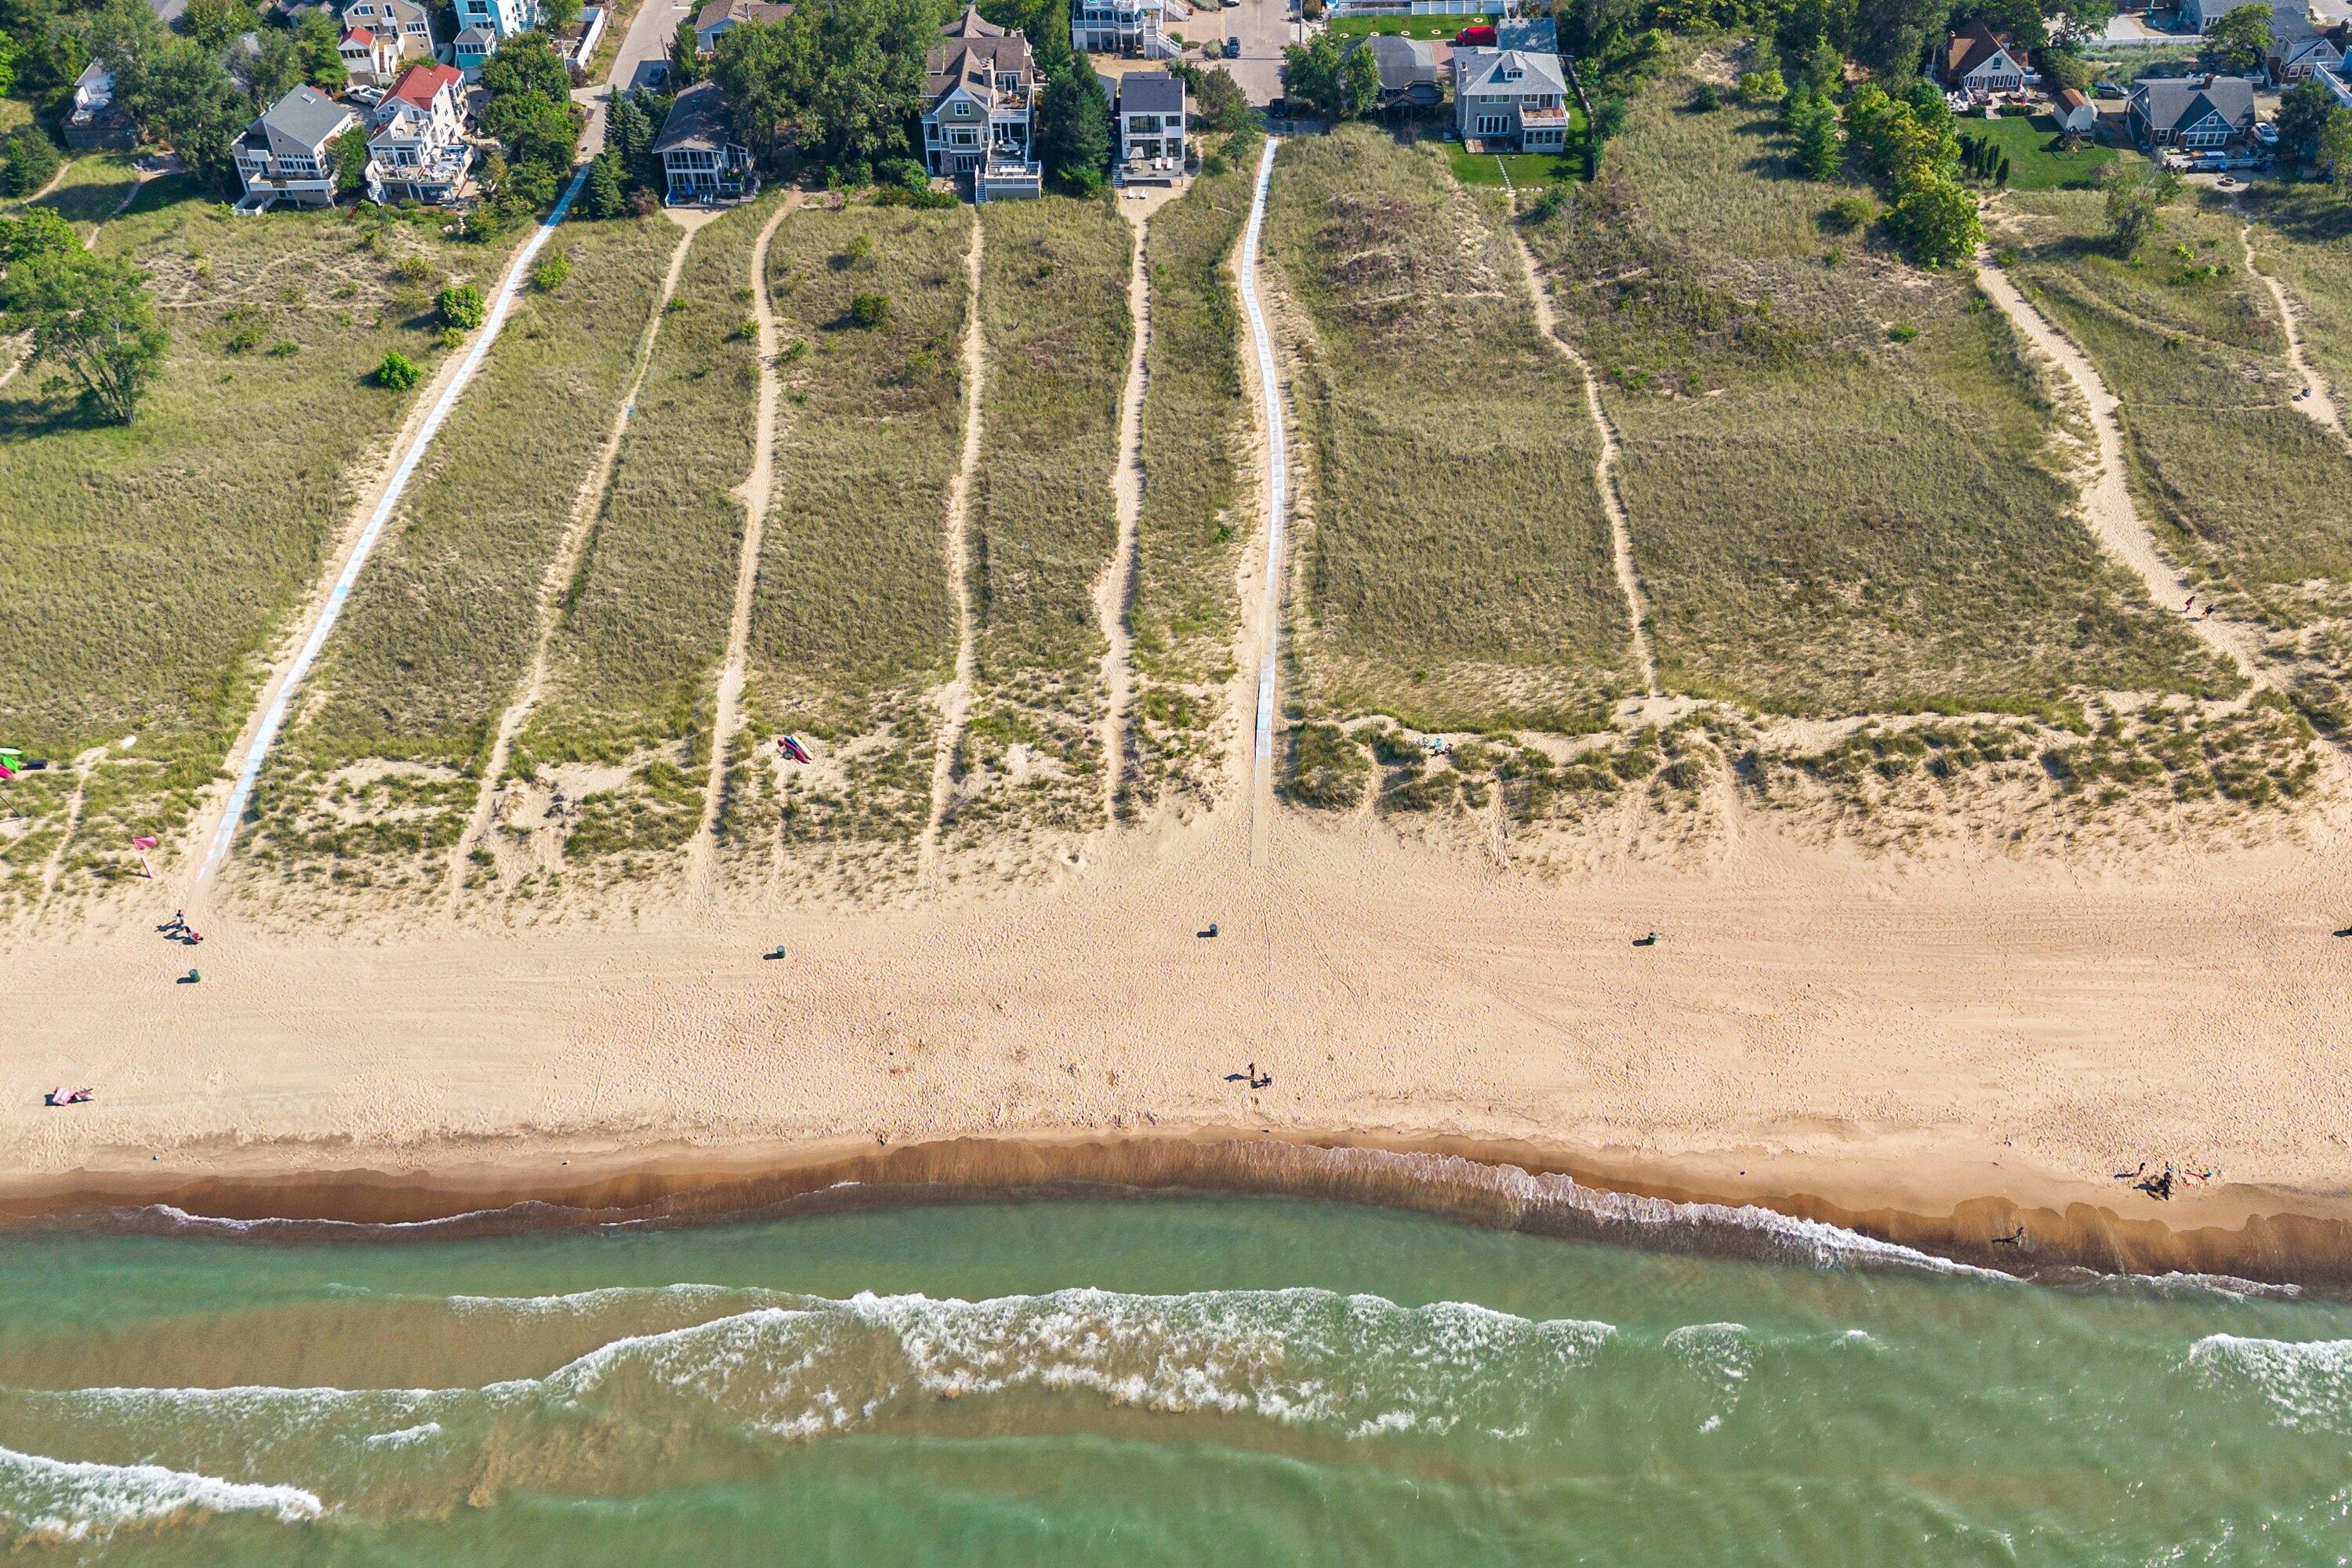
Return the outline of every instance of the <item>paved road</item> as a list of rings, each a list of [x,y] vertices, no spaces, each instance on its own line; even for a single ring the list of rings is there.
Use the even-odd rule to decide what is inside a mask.
[[[1253,103],[1262,106],[1281,94],[1280,68],[1284,46],[1299,42],[1299,25],[1295,18],[1295,0],[1244,0],[1234,9],[1220,9],[1210,0],[1202,0],[1188,21],[1173,24],[1171,29],[1193,43],[1239,37],[1243,47],[1241,57],[1229,60],[1216,58],[1203,63],[1223,64]]]
[[[642,85],[651,68],[664,61],[677,25],[693,8],[683,0],[643,0],[613,60],[607,80],[574,90],[573,100],[588,110],[588,121],[581,142],[585,154],[593,157],[604,149],[604,113],[615,88],[633,88]]]

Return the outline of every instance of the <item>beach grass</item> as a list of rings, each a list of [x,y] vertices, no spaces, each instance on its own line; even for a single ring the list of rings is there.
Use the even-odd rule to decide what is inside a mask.
[[[1835,203],[1875,200],[1865,187],[1796,178],[1773,121],[1741,108],[1687,113],[1696,78],[1675,72],[1636,99],[1597,181],[1552,216],[1522,225],[1551,279],[1564,330],[1595,366],[1625,449],[1618,471],[1663,686],[1763,713],[2011,712],[2071,719],[2084,690],[2225,692],[2235,678],[2147,602],[2143,585],[2104,554],[2080,521],[2073,460],[2058,445],[2059,418],[2011,330],[1963,272],[1915,269],[1882,249],[1869,228],[1850,232]]]
[[[494,351],[442,428],[317,664],[305,698],[257,789],[256,815],[265,824],[246,856],[314,875],[331,867],[341,883],[396,881],[439,871],[413,864],[415,855],[453,845],[465,829],[502,713],[517,696],[537,640],[542,589],[625,386],[678,231],[663,219],[567,224],[547,247],[572,269],[560,288],[522,294]]]
[[[1252,199],[1255,166],[1196,180],[1186,195],[1153,215],[1147,237],[1150,321],[1142,435],[1143,487],[1137,525],[1137,565],[1129,619],[1136,686],[1129,718],[1129,789],[1135,808],[1204,806],[1215,796],[1230,731],[1240,603],[1235,584],[1239,556],[1262,509],[1241,468],[1255,426],[1241,361],[1243,327],[1234,276],[1234,253]]]
[[[982,450],[971,490],[970,575],[977,676],[973,704],[953,763],[957,794],[946,819],[953,842],[967,847],[986,837],[1013,846],[1038,832],[1078,828],[1102,806],[1103,636],[1091,593],[1111,557],[1118,524],[1109,478],[1117,457],[1118,409],[1131,340],[1127,286],[1131,256],[1131,232],[1108,197],[992,204],[981,212],[986,237],[980,305],[989,367],[982,398]]]
[[[62,759],[103,747],[63,868],[62,889],[137,872],[127,841],[137,834],[171,837],[189,817],[251,709],[264,658],[280,640],[413,398],[369,385],[366,376],[391,348],[429,365],[438,353],[426,296],[401,270],[488,281],[506,252],[446,243],[418,226],[329,212],[232,218],[215,203],[148,202],[104,228],[98,247],[147,266],[173,340],[160,378],[128,427],[90,421],[37,364],[0,389],[0,578],[8,604],[0,620],[0,722],[7,742]]]
[[[766,853],[780,842],[795,858],[851,857],[867,879],[908,868],[927,822],[938,717],[929,694],[953,674],[957,631],[945,551],[949,494],[961,456],[964,407],[962,350],[970,290],[967,259],[977,219],[970,210],[930,212],[861,205],[794,214],[771,244],[767,283],[780,334],[786,412],[750,630],[750,765],[730,792],[721,828],[730,846]],[[821,754],[815,771],[775,762],[769,737],[795,731]],[[851,312],[862,295],[888,300],[887,321],[861,326]]]
[[[546,691],[520,736],[508,772],[519,779],[572,767],[589,770],[597,785],[571,798],[577,813],[565,830],[565,857],[578,862],[627,853],[626,871],[651,870],[688,839],[698,819],[700,791],[679,784],[708,766],[718,669],[725,655],[745,517],[738,493],[752,465],[758,371],[750,266],[753,246],[778,197],[771,196],[733,210],[696,235],[677,290],[671,299],[603,505],[565,595],[551,647]]]
[[[1421,730],[1593,729],[1633,678],[1623,601],[1613,579],[1608,531],[1593,474],[1600,439],[1586,417],[1576,372],[1542,338],[1498,201],[1459,187],[1435,147],[1405,147],[1367,127],[1286,143],[1275,165],[1266,221],[1270,261],[1301,315],[1294,395],[1309,466],[1302,614],[1295,618],[1296,715],[1311,719],[1384,712]]]

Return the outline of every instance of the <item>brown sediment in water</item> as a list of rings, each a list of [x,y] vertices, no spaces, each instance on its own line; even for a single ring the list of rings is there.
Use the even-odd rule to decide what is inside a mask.
[[[2352,1209],[2337,1198],[2238,1185],[2188,1191],[2160,1214],[2126,1215],[2123,1204],[2159,1205],[2119,1184],[2112,1193],[2009,1171],[1992,1175],[2001,1192],[1940,1203],[1901,1169],[1751,1160],[1748,1168],[1490,1142],[1205,1130],[1106,1136],[957,1138],[888,1147],[839,1143],[737,1151],[580,1154],[572,1161],[290,1173],[257,1165],[196,1175],[133,1170],[84,1171],[0,1184],[0,1225],[185,1223],[159,1210],[229,1222],[283,1222],[296,1235],[307,1226],[420,1226],[443,1238],[593,1224],[710,1221],[883,1205],[1089,1193],[1273,1194],[1381,1206],[1538,1234],[1761,1258],[1839,1257],[1868,1263],[1873,1241],[2011,1273],[2197,1274],[2321,1287],[2352,1286]],[[1860,1242],[1783,1221],[1836,1226]]]

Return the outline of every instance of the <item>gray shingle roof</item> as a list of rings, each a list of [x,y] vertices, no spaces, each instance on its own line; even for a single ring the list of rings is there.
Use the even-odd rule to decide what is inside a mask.
[[[1518,50],[1465,49],[1455,52],[1457,92],[1488,92],[1517,96],[1538,93],[1566,95],[1567,87],[1557,55]],[[1508,73],[1515,68],[1519,73],[1517,79],[1508,79]]]
[[[316,146],[331,134],[352,111],[315,89],[302,85],[289,91],[260,117],[256,128],[265,127],[305,146]]]
[[[1185,106],[1185,88],[1181,80],[1166,71],[1129,72],[1120,79],[1118,100],[1118,112],[1174,114],[1183,112]]]
[[[2237,132],[2251,128],[2254,119],[2252,85],[2242,78],[2229,77],[2160,79],[2142,78],[2134,87],[2134,101],[2157,132],[2179,131],[2197,124],[2210,112],[2217,112]]]
[[[732,137],[731,119],[717,82],[706,80],[688,87],[677,95],[653,147],[656,155],[677,149],[721,150]]]

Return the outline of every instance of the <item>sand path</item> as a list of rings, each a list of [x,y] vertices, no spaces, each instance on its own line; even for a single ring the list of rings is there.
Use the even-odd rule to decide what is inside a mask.
[[[548,216],[514,256],[469,348],[437,372],[394,441],[386,468],[354,513],[354,527],[330,558],[328,574],[314,602],[297,625],[308,630],[269,679],[229,758],[234,760],[235,781],[217,811],[198,813],[191,824],[211,823],[210,847],[194,873],[194,888],[201,888],[229,850],[260,772],[290,710],[291,701],[332,631],[354,584],[440,428],[487,357],[519,296],[532,263],[567,216],[587,175],[583,163]],[[194,908],[200,903],[192,888],[184,902]]]
[[[1596,375],[1584,357],[1561,334],[1549,292],[1530,250],[1515,230],[1508,236],[1528,285],[1542,335],[1579,372],[1589,416],[1600,437],[1601,451],[1594,467],[1594,481],[1611,524],[1614,572],[1628,611],[1630,635],[1647,698],[1663,698],[1646,626],[1648,609],[1633,559],[1629,517],[1614,476],[1622,451],[1616,429],[1600,398]]]
[[[1120,401],[1120,425],[1116,458],[1109,481],[1115,502],[1118,525],[1114,552],[1097,584],[1093,596],[1107,647],[1099,668],[1107,698],[1101,741],[1105,765],[1105,811],[1107,826],[1117,826],[1125,776],[1126,736],[1134,680],[1130,616],[1137,568],[1138,525],[1144,482],[1143,425],[1150,313],[1146,247],[1150,216],[1172,192],[1158,192],[1142,202],[1121,201],[1120,209],[1132,229],[1132,253],[1128,291],[1131,343],[1129,363]]]
[[[501,716],[466,831],[451,852],[445,894],[453,907],[461,893],[468,858],[488,830],[498,800],[499,783],[506,769],[517,737],[543,693],[552,638],[558,624],[560,601],[575,571],[609,484],[636,399],[649,370],[666,306],[675,293],[696,232],[719,215],[714,209],[665,208],[666,215],[684,230],[675,247],[663,282],[642,334],[633,370],[615,416],[577,495],[562,539],[544,577],[538,598],[532,655],[520,691]]]
[[[105,753],[106,747],[89,748],[75,759],[76,781],[68,801],[64,826],[58,841],[44,862],[36,914],[45,908],[60,878],[66,855],[83,811],[89,780]]]
[[[2085,355],[2040,310],[2030,303],[2005,272],[1979,258],[1975,271],[1979,285],[2028,342],[2058,365],[2088,405],[2096,438],[2098,467],[2082,491],[2085,518],[2096,538],[2145,584],[2152,603],[2163,613],[2179,614],[2187,596],[2188,578],[2164,560],[2128,491],[2119,401]],[[2273,684],[2258,655],[2259,635],[2255,628],[2228,616],[2210,614],[2188,620],[2191,629],[2258,687]]]
[[[759,385],[752,468],[737,493],[746,511],[726,657],[718,681],[708,781],[700,822],[690,847],[688,871],[689,886],[707,885],[715,864],[715,831],[725,792],[730,750],[740,721],[740,698],[746,672],[751,615],[773,486],[775,437],[782,401],[779,331],[766,281],[768,251],[774,232],[801,202],[800,192],[789,193],[759,232],[751,256],[750,277],[758,331]]]
[[[953,678],[938,694],[940,719],[935,743],[929,812],[919,859],[919,879],[927,886],[937,881],[940,836],[952,794],[954,756],[969,711],[976,674],[976,636],[970,585],[970,496],[982,449],[983,393],[988,366],[981,310],[980,289],[984,253],[984,227],[974,209],[967,260],[967,314],[961,349],[964,420],[960,462],[949,490],[944,542],[945,563],[955,607],[958,645]]]
[[[2254,266],[2252,222],[2242,223],[2241,234],[2242,261],[2247,271],[2265,287],[2278,312],[2285,339],[2287,360],[2301,381],[2301,391],[2293,401],[2295,407],[2351,447],[2352,442],[2328,382],[2308,360],[2303,338],[2300,310],[2278,278]]]
[[[1257,679],[1251,783],[1251,859],[1262,865],[1270,850],[1270,825],[1275,809],[1272,756],[1288,506],[1288,462],[1283,402],[1285,392],[1258,285],[1265,205],[1279,138],[1266,138],[1255,184],[1253,204],[1241,243],[1236,281],[1253,341],[1267,470],[1267,525],[1259,616],[1262,644]]]

